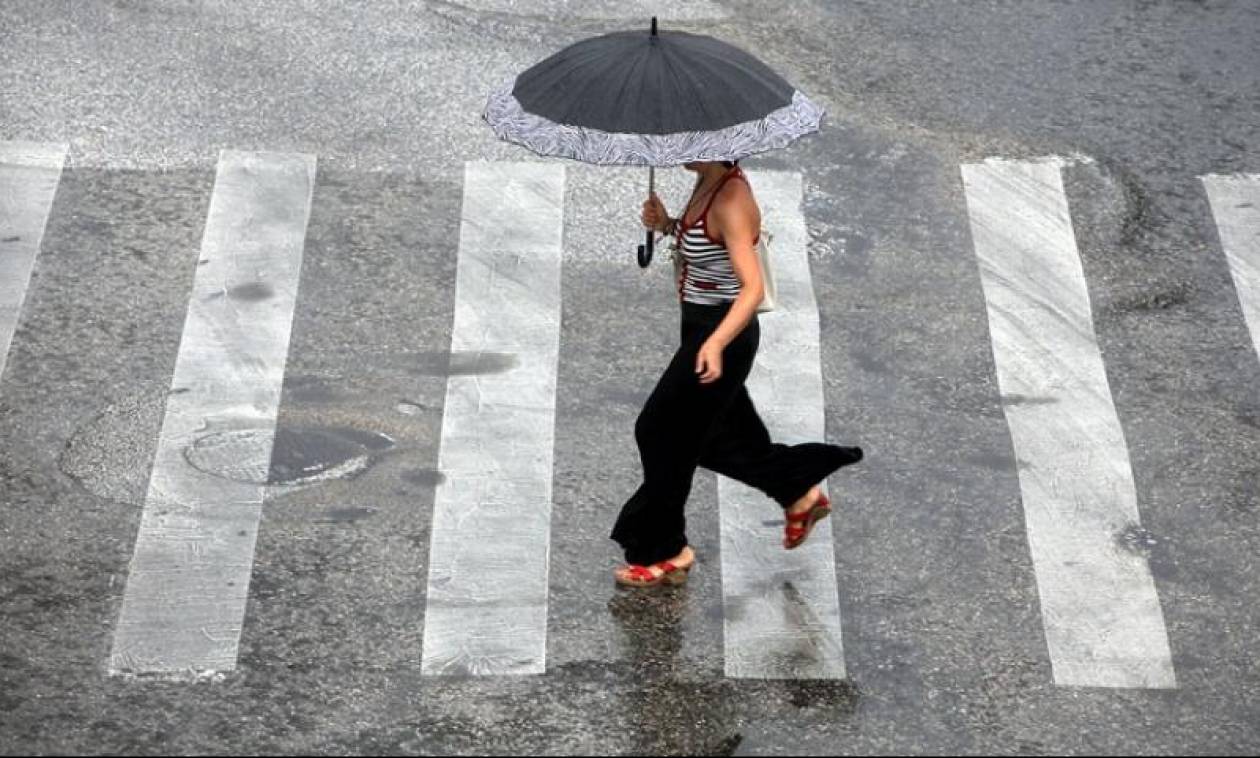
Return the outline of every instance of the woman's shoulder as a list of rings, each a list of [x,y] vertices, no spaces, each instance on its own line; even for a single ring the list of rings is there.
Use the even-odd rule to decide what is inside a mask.
[[[726,215],[730,213],[754,213],[759,214],[760,210],[750,184],[741,170],[734,175],[720,187],[713,204],[720,215]]]
[[[714,205],[720,204],[730,206],[738,206],[750,204],[755,207],[756,202],[751,185],[743,171],[738,169],[720,188],[714,199]]]
[[[734,177],[723,185],[715,197],[711,214],[712,219],[710,239],[716,242],[725,239],[721,229],[729,224],[752,227],[754,234],[761,222],[761,212],[750,186],[741,173],[738,178]]]

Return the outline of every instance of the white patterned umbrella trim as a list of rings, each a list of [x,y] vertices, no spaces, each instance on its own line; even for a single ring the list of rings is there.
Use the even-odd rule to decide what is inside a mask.
[[[793,92],[792,103],[773,111],[763,118],[712,131],[692,131],[658,135],[608,132],[592,128],[562,124],[526,111],[512,93],[515,83],[513,78],[491,93],[483,116],[500,139],[523,145],[541,155],[570,158],[588,163],[607,165],[676,166],[691,161],[737,160],[750,155],[785,146],[803,135],[817,131],[825,111],[798,90]]]

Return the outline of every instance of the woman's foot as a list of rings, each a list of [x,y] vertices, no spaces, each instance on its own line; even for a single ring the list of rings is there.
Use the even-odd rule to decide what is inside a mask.
[[[791,506],[787,510],[784,543],[785,548],[794,549],[804,542],[816,522],[830,513],[830,503],[818,486],[814,486]]]
[[[654,586],[663,582],[674,584],[681,584],[685,582],[689,571],[695,561],[695,553],[689,546],[685,546],[679,554],[671,559],[646,566],[629,565],[621,566],[613,572],[617,583],[625,586],[640,587]]]
[[[816,484],[787,510],[789,514],[796,515],[807,512],[822,496],[821,490]]]

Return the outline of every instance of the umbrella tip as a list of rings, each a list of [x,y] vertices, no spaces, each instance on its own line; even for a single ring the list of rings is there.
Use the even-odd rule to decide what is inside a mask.
[[[651,36],[657,36],[657,17],[653,16],[651,20]]]

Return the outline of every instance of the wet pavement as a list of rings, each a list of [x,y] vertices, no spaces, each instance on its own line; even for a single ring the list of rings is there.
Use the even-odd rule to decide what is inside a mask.
[[[1260,5],[1219,1],[796,3],[788,13],[754,2],[687,3],[676,28],[713,33],[753,50],[828,109],[822,132],[746,168],[802,172],[813,284],[819,307],[827,441],[863,445],[867,459],[830,479],[846,680],[755,680],[725,677],[716,479],[702,471],[692,489],[688,528],[700,560],[688,586],[638,594],[613,588],[612,518],[640,480],[633,424],[676,339],[677,314],[664,264],[643,272],[632,262],[645,171],[567,165],[545,674],[534,676],[434,677],[420,674],[432,519],[447,378],[512,371],[512,353],[450,353],[465,160],[535,160],[526,150],[496,142],[478,115],[491,86],[565,43],[667,12],[640,3],[379,2],[352,12],[330,0],[253,4],[105,2],[88,5],[18,0],[0,9],[0,140],[66,141],[71,147],[0,385],[0,745],[4,753],[666,754],[1033,753],[1256,753],[1260,746],[1260,524],[1260,368],[1198,176],[1260,168]],[[1113,400],[1125,432],[1142,521],[1112,535],[1117,549],[1146,557],[1157,586],[1178,681],[1175,690],[1055,686],[1004,405],[1038,401],[1000,393],[958,168],[963,161],[1051,154],[1080,157],[1062,173]],[[108,657],[163,419],[220,149],[308,151],[318,166],[272,456],[266,470],[239,466],[264,441],[249,433],[209,429],[184,455],[197,470],[266,491],[236,669],[190,681],[108,675]],[[681,170],[658,176],[671,209],[690,184]],[[248,302],[269,293],[247,288],[229,294]]]

